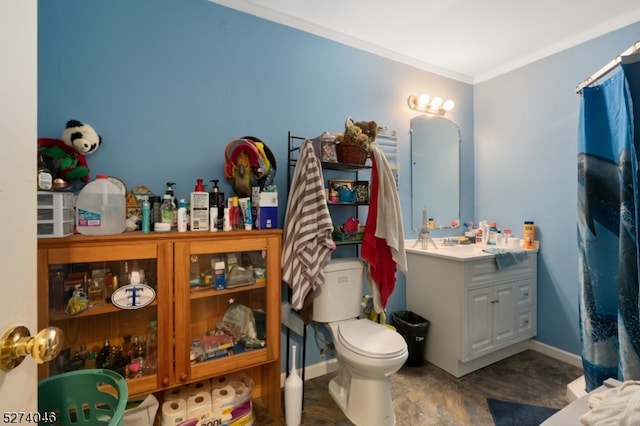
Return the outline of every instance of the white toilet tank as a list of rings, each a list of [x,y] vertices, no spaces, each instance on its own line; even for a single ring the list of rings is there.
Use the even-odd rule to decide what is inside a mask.
[[[313,306],[313,320],[317,322],[326,323],[356,318],[361,314],[365,265],[363,261],[357,258],[346,258],[342,259],[334,259],[328,262],[324,269],[325,275],[325,282],[314,291]]]

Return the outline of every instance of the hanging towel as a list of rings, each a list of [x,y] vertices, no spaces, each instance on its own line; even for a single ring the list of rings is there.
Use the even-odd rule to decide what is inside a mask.
[[[362,248],[362,258],[368,262],[369,277],[374,286],[372,289],[374,308],[377,312],[381,312],[386,306],[389,297],[395,288],[397,267],[406,274],[407,269],[406,256],[404,248],[404,237],[402,215],[395,180],[389,164],[380,148],[374,146],[372,158],[371,197]]]
[[[336,247],[331,236],[333,227],[325,196],[323,175],[320,162],[315,155],[311,140],[306,140],[300,147],[300,151],[290,188],[283,234],[283,271],[282,278],[292,290],[292,306],[299,311],[305,324],[309,324],[311,320],[313,290],[324,283],[324,267]]]
[[[495,248],[489,248],[482,251],[490,253],[495,255],[496,263],[499,270],[503,271],[516,265],[523,262],[527,261],[528,255],[525,250],[510,250]]]

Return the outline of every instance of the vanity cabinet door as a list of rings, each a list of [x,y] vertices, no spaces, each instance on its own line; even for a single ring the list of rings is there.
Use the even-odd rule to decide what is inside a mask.
[[[468,291],[468,340],[465,344],[465,352],[463,362],[475,358],[514,338],[516,331],[515,304],[515,296],[514,283],[507,283],[498,285],[473,289]]]
[[[468,340],[465,344],[465,361],[471,355],[479,353],[489,348],[493,345],[493,287],[485,287],[468,291]]]

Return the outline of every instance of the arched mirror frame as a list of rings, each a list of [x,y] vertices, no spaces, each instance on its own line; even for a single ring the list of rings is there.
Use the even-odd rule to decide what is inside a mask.
[[[411,119],[411,172],[412,228],[417,231],[423,226],[423,216],[426,209],[427,218],[434,218],[436,228],[446,228],[451,226],[451,221],[460,219],[460,187],[461,177],[460,168],[461,156],[460,151],[461,139],[459,126],[452,121],[440,116],[420,115]]]

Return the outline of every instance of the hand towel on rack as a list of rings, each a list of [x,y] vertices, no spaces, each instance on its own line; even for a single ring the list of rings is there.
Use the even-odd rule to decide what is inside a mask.
[[[392,171],[381,149],[374,146],[372,158],[371,197],[362,248],[362,256],[369,264],[369,277],[375,284],[379,293],[372,288],[375,312],[382,312],[395,286],[397,268],[406,273],[407,269],[406,256],[404,248],[404,237],[402,217],[397,189]]]
[[[312,142],[307,138],[300,147],[300,151],[290,189],[283,232],[283,257],[282,278],[292,290],[292,305],[294,309],[301,310],[301,317],[307,325],[311,322],[312,298],[313,290],[324,283],[324,267],[336,246],[332,239],[333,225],[325,198],[324,181],[320,162],[314,153]]]

